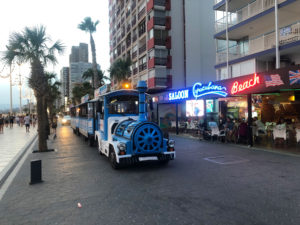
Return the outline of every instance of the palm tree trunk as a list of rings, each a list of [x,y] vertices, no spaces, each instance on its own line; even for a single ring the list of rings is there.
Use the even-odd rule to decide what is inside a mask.
[[[44,109],[43,109],[45,121],[45,128],[47,136],[46,137],[48,140],[48,136],[50,135],[50,128],[49,119],[47,111],[48,106],[48,102],[46,98],[44,98]]]
[[[94,40],[92,35],[90,32],[90,40],[92,55],[92,61],[93,77],[93,88],[95,89],[99,87],[99,81],[97,71],[96,53],[96,50]]]
[[[47,150],[48,149],[47,144],[47,139],[46,126],[46,122],[47,118],[45,118],[44,107],[44,100],[42,96],[41,95],[37,95],[36,97],[37,101],[37,112],[38,118],[38,148],[39,152],[42,152]]]

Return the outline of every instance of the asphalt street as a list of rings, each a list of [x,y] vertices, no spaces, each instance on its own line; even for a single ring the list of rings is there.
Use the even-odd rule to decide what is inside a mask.
[[[75,136],[69,127],[59,127],[57,139],[49,141],[50,146],[56,148],[57,152],[30,154],[0,203],[0,225],[16,224],[80,224],[131,225],[135,224],[184,225],[257,225],[300,225],[300,158],[222,144],[211,143],[180,137],[174,137],[176,142],[177,158],[166,166],[153,162],[116,170],[112,169],[107,159],[97,153],[96,149],[89,147],[82,137]],[[31,159],[42,159],[43,167],[43,183],[34,185],[28,185],[30,177],[30,163]],[[78,208],[78,202],[83,206]]]

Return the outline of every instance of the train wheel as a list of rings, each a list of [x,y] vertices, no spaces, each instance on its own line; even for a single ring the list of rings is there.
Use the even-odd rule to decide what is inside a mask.
[[[111,150],[109,154],[109,159],[111,166],[115,169],[119,169],[120,167],[119,163],[117,163],[116,158],[116,156],[114,150]]]

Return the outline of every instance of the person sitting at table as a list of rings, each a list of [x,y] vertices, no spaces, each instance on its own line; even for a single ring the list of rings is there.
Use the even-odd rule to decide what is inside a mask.
[[[247,142],[247,138],[248,130],[247,131],[248,126],[244,118],[243,118],[240,123],[238,129],[238,142],[241,142],[245,144]]]
[[[234,141],[234,124],[232,120],[228,117],[226,122],[224,126],[224,127],[226,131],[226,141],[230,142],[233,141]]]
[[[286,129],[286,124],[284,118],[281,117],[277,123],[276,125],[276,129]]]

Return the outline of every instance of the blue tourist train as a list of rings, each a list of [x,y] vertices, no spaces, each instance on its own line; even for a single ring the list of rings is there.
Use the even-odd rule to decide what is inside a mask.
[[[146,82],[140,81],[137,86],[137,90],[120,90],[108,92],[106,84],[95,91],[95,97],[93,100],[85,101],[81,104],[71,108],[71,126],[74,132],[79,135],[83,135],[88,141],[91,146],[97,145],[99,153],[108,157],[112,167],[116,169],[123,165],[136,163],[140,161],[153,160],[157,160],[166,163],[174,159],[176,155],[174,147],[174,141],[164,137],[163,133],[157,124],[147,120],[147,104],[146,93],[147,87]]]

